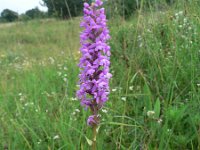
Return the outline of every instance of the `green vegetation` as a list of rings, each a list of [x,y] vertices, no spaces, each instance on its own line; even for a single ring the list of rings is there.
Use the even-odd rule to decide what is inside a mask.
[[[4,9],[1,13],[0,22],[12,22],[17,20],[18,18],[18,13],[8,9]]]
[[[38,7],[34,7],[36,8],[31,9],[27,11],[26,11],[25,15],[29,17],[30,19],[34,19],[43,18],[47,17],[45,12],[40,11]]]
[[[129,20],[125,21],[119,17],[114,17],[109,20],[109,25],[112,37],[110,44],[112,48],[111,69],[112,74],[110,99],[102,111],[102,121],[97,139],[98,150],[112,150],[118,149],[122,150],[149,149],[171,150],[178,149],[200,149],[200,73],[199,69],[200,61],[200,11],[198,1],[191,1],[186,5],[183,3],[178,3],[174,6],[166,6],[164,10],[160,11],[151,9],[148,12],[141,9]],[[84,111],[75,97],[79,71],[77,66],[80,56],[79,51],[79,33],[81,30],[79,27],[80,17],[69,21],[46,20],[32,21],[23,23],[7,24],[0,24],[0,101],[0,149],[40,150],[47,149],[53,150],[60,149],[66,149],[73,150],[77,149],[88,150],[92,132],[86,124],[86,119],[88,115],[88,111]]]
[[[21,14],[19,15],[18,13],[8,9],[4,9],[1,14],[0,19],[0,23],[12,22],[23,21],[27,21],[33,19],[39,19],[46,18],[48,17],[46,12],[41,11],[36,7],[34,8],[29,10],[24,13],[26,14]]]
[[[81,11],[82,13],[83,3],[85,1],[81,0],[43,0],[44,5],[47,6],[48,10],[49,17],[50,16],[52,16],[61,18],[65,19],[73,17],[80,15]]]

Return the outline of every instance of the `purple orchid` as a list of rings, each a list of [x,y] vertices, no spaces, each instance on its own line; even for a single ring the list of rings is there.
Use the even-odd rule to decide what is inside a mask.
[[[103,4],[102,0],[97,0],[90,5],[88,3],[84,3],[84,17],[82,22],[80,26],[84,28],[84,31],[81,33],[80,38],[81,47],[80,50],[82,54],[80,61],[79,67],[81,68],[81,72],[79,76],[80,80],[79,83],[81,88],[77,92],[77,97],[81,100],[81,104],[85,107],[91,109],[92,115],[88,119],[87,123],[91,126],[99,124],[99,118],[98,111],[103,107],[104,103],[108,100],[109,88],[109,79],[113,76],[109,73],[110,59],[110,46],[106,43],[110,38],[109,31],[107,27],[106,22],[107,22],[104,8],[100,8]]]

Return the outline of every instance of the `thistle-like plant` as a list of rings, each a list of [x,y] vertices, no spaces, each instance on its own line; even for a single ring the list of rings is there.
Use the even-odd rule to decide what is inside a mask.
[[[81,72],[79,76],[80,80],[79,83],[81,88],[77,92],[77,96],[81,101],[81,105],[91,110],[92,115],[88,117],[87,124],[93,128],[93,146],[95,145],[96,133],[97,126],[100,122],[99,110],[103,107],[104,103],[108,100],[109,88],[109,79],[113,76],[109,73],[110,59],[110,46],[106,43],[110,39],[109,32],[106,22],[107,22],[104,8],[102,8],[103,3],[101,0],[97,0],[90,5],[88,3],[84,3],[84,16],[81,25],[84,29],[80,36],[80,40],[81,46],[80,50],[82,54],[80,61],[79,67],[81,68]]]

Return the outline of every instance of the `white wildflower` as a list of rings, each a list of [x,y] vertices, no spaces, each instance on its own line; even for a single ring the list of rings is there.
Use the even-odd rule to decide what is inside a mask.
[[[37,141],[38,145],[41,144],[42,140],[40,138],[38,142]]]
[[[163,120],[160,118],[159,118],[157,122],[159,123],[157,124],[161,124]]]
[[[63,78],[63,81],[67,82],[67,78]]]
[[[75,111],[79,113],[81,111],[79,109],[75,109]]]
[[[78,100],[75,96],[74,99],[72,96],[71,100],[73,101],[77,101]]]
[[[121,99],[122,101],[126,101],[126,97],[122,97]]]
[[[50,63],[53,64],[54,64],[55,60],[51,57],[49,57]]]
[[[187,18],[184,18],[184,23],[186,23],[187,22]]]
[[[25,103],[24,106],[26,107],[32,105],[34,105],[34,103],[32,102],[28,103]]]
[[[130,90],[132,91],[133,90],[133,86],[130,86],[129,89]]]
[[[154,115],[156,113],[153,111],[148,111],[147,114],[148,117],[150,117]]]
[[[61,138],[58,136],[60,135],[57,135],[52,138],[55,140]]]
[[[116,89],[112,89],[112,92],[116,92],[118,90]]]
[[[172,130],[171,129],[167,129],[167,132],[171,132]]]
[[[180,10],[179,15],[183,15],[183,11],[181,11]]]
[[[179,28],[182,28],[184,26],[180,25],[179,24]]]
[[[151,30],[149,29],[147,29],[147,32],[151,33]]]
[[[106,109],[102,109],[102,112],[107,113],[108,111]]]

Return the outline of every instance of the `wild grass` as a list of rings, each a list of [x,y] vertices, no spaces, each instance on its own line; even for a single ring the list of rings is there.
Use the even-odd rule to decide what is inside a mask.
[[[181,5],[174,8],[169,8],[162,12],[154,11],[147,13],[140,11],[132,19],[122,22],[114,19],[109,21],[109,26],[112,38],[110,44],[112,48],[111,67],[111,71],[113,75],[111,82],[111,92],[109,100],[102,112],[102,120],[97,139],[98,149],[118,149],[122,150],[131,149],[158,149],[162,150],[175,149],[200,149],[200,73],[199,69],[200,61],[200,34],[199,6],[194,2],[186,7]],[[91,129],[86,124],[86,119],[89,112],[85,111],[80,105],[79,101],[75,97],[79,70],[77,66],[80,55],[78,51],[79,49],[79,23],[80,17],[70,21],[59,21],[55,20],[41,21],[33,21],[6,26],[0,28],[0,130],[0,149],[19,150],[68,149],[72,150],[79,149],[89,149],[89,145],[91,137]]]

